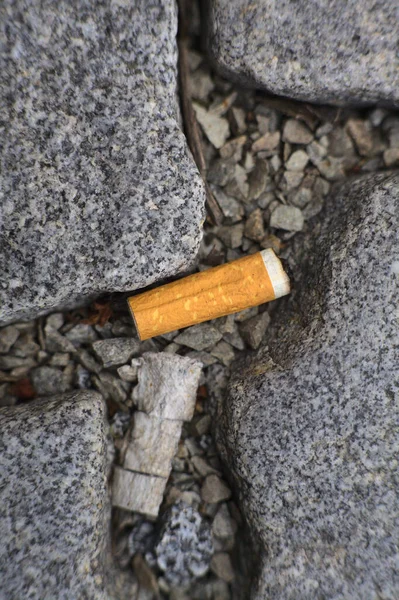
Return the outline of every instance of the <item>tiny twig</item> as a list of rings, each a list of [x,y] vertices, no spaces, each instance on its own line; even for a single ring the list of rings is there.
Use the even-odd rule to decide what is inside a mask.
[[[194,109],[192,105],[191,98],[187,44],[187,16],[185,0],[179,0],[179,32],[178,39],[179,61],[179,75],[181,99],[181,105],[185,132],[189,146],[194,158],[195,162],[204,181],[207,199],[206,206],[209,214],[214,223],[220,225],[223,219],[223,213],[206,180],[206,163],[203,152],[199,128]]]
[[[323,120],[331,122],[337,121],[341,114],[341,110],[342,109],[330,106],[319,106],[306,103],[281,97],[272,96],[258,93],[257,98],[261,103],[271,108],[279,111],[291,117],[304,121],[312,131],[314,130],[318,122]]]

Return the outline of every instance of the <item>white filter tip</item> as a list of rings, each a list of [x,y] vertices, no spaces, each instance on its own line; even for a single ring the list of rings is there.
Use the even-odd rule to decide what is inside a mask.
[[[281,297],[290,293],[290,282],[288,276],[284,270],[281,262],[272,249],[266,249],[261,251],[262,258],[266,269],[270,278],[276,298]]]

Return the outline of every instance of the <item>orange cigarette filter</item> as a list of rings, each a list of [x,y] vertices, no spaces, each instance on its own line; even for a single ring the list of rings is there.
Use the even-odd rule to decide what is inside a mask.
[[[275,299],[290,293],[289,279],[282,266],[281,262],[271,248],[260,252],[237,260],[187,277],[129,298],[128,302],[140,339],[146,339],[240,311]]]

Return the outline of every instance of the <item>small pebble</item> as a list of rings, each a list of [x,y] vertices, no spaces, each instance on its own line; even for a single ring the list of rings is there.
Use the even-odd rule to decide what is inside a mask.
[[[89,389],[92,387],[91,374],[89,371],[80,365],[77,365],[75,375],[75,380],[76,386],[80,389]]]
[[[99,373],[101,370],[101,366],[87,350],[81,348],[77,350],[76,355],[81,365],[89,371],[93,373]]]
[[[226,366],[230,366],[235,359],[235,354],[234,350],[230,344],[223,340],[219,341],[210,353],[217,358],[221,362]]]
[[[308,154],[303,150],[297,150],[292,154],[286,163],[286,169],[290,171],[303,171],[307,164],[309,160]]]
[[[206,136],[213,146],[218,149],[224,145],[230,134],[228,121],[224,117],[220,117],[212,112],[208,111],[198,103],[193,102],[193,106],[196,114],[197,119]]]
[[[63,372],[57,368],[47,366],[44,366],[33,369],[31,376],[33,386],[38,396],[45,396],[57,394],[67,391],[70,388],[69,383],[64,376]]]
[[[181,345],[178,344],[174,342],[172,342],[166,346],[163,351],[167,353],[174,354],[175,354],[181,349]]]
[[[399,166],[399,148],[393,148],[386,150],[383,154],[383,158],[384,162],[387,167]]]
[[[219,151],[221,157],[225,159],[231,159],[235,162],[239,162],[242,158],[243,148],[248,138],[245,135],[234,138],[226,143]]]
[[[328,142],[328,151],[329,155],[340,158],[344,156],[349,156],[353,155],[355,151],[354,146],[352,139],[346,130],[342,127],[337,127],[331,131],[331,133],[327,136]],[[320,157],[315,161],[311,156],[311,158],[316,164],[317,160],[320,160],[324,157]]]
[[[0,330],[0,354],[4,354],[8,353],[13,345],[16,341],[19,335],[19,330],[12,325],[10,325]]]
[[[244,224],[240,223],[232,226],[223,226],[218,229],[217,234],[218,236],[227,247],[233,249],[238,248],[242,245],[242,241],[244,230]]]
[[[127,394],[125,389],[121,380],[110,373],[105,372],[101,372],[98,376],[93,376],[93,382],[95,386],[103,395],[105,399],[112,399],[117,403],[123,405],[127,398]]]
[[[191,461],[194,467],[199,474],[203,477],[205,477],[211,474],[216,474],[217,472],[205,459],[198,455],[192,457]]]
[[[202,324],[195,325],[181,332],[175,339],[176,343],[183,345],[198,351],[205,350],[206,348],[213,347],[222,337],[222,333],[214,326],[208,323],[200,323]]]
[[[255,141],[252,145],[252,150],[255,154],[260,151],[267,151],[272,152],[276,150],[279,144],[280,140],[280,133],[281,132],[277,131],[273,133],[267,133],[262,136]]]
[[[227,195],[224,191],[219,188],[215,186],[211,186],[212,193],[213,193],[222,211],[225,218],[228,223],[233,224],[241,221],[244,215],[244,209],[241,203],[233,197]]]
[[[87,324],[80,323],[67,332],[65,336],[74,346],[78,347],[83,344],[89,344],[93,342],[99,338],[94,328]]]
[[[140,351],[140,343],[138,339],[132,338],[112,338],[108,339],[95,341],[92,345],[93,351],[102,363],[105,368],[108,368],[121,365],[127,363],[133,356],[137,356]]]
[[[231,497],[231,491],[227,485],[216,475],[213,474],[206,477],[205,481],[201,489],[201,496],[204,501],[211,504],[218,503]]]
[[[244,110],[240,108],[236,107],[232,107],[230,111],[230,118],[231,128],[234,135],[239,135],[245,133],[247,128],[246,123],[246,114]]]
[[[288,119],[284,125],[282,138],[284,142],[289,142],[293,144],[309,144],[313,139],[313,135],[306,125],[300,121],[295,119]]]
[[[51,328],[55,330],[58,330],[63,326],[64,322],[64,317],[63,313],[57,312],[58,313],[53,313],[49,315],[46,319],[46,326]]]
[[[223,539],[229,538],[235,535],[237,529],[237,525],[235,521],[231,518],[229,510],[227,504],[223,502],[220,506],[213,522],[212,527],[213,534],[217,537]]]
[[[36,361],[31,357],[18,357],[9,354],[5,355],[0,355],[0,370],[9,370],[20,367],[29,368],[36,366]]]
[[[35,342],[35,338],[32,332],[24,332],[18,337],[17,341],[13,344],[12,349],[12,353],[16,356],[24,357],[36,355],[40,348],[39,344]]]
[[[343,162],[341,158],[337,158],[330,156],[321,161],[318,161],[315,165],[318,169],[321,175],[330,181],[334,181],[344,178],[345,174],[343,167]]]
[[[270,160],[270,164],[272,168],[272,170],[276,173],[281,168],[282,162],[279,156],[276,153]]]
[[[247,172],[241,165],[237,164],[235,167],[234,176],[232,180],[228,183],[225,189],[226,193],[241,201],[246,202],[248,197],[249,189],[249,185],[247,179]]]
[[[255,350],[259,347],[262,340],[265,334],[267,328],[270,322],[270,315],[266,312],[261,313],[261,314],[251,318],[244,322],[240,327],[240,332],[243,338],[251,348]]]
[[[258,158],[255,163],[255,165],[248,178],[249,187],[248,196],[248,201],[258,199],[265,190],[267,184],[270,180],[269,173],[269,167],[267,161],[263,159]]]
[[[367,156],[371,153],[373,146],[373,139],[371,133],[370,127],[368,122],[360,119],[349,119],[347,123],[347,129],[355,144],[358,151],[361,156]]]
[[[217,553],[212,557],[211,564],[211,569],[218,577],[227,582],[230,583],[235,579],[235,574],[230,557],[228,553]]]
[[[263,219],[263,214],[260,208],[256,208],[249,216],[245,224],[244,235],[248,238],[257,242],[260,242],[264,238],[265,234]]]
[[[300,185],[302,181],[304,176],[303,172],[292,171],[286,170],[283,176],[283,181],[285,189],[287,192],[292,190],[296,188]]]
[[[67,353],[56,353],[54,354],[53,354],[50,361],[50,365],[56,367],[63,367],[65,366],[69,363],[70,359],[70,355]]]
[[[307,188],[300,188],[294,195],[291,200],[291,203],[295,206],[301,209],[302,209],[311,201],[312,197],[313,194],[311,189]]]
[[[61,353],[68,353],[73,354],[76,352],[76,348],[74,344],[67,337],[62,335],[58,330],[52,328],[50,325],[46,324],[44,332],[45,332],[45,342],[46,348],[49,352],[54,353],[60,352]]]
[[[252,317],[256,316],[258,313],[258,307],[250,307],[252,308],[245,309],[235,314],[234,317],[236,322],[240,323],[245,321]]]
[[[212,78],[207,70],[201,68],[196,70],[190,77],[192,96],[195,100],[206,101],[209,94],[214,88],[214,83]]]
[[[321,144],[315,141],[308,145],[307,144],[306,151],[309,157],[312,162],[316,163],[321,160],[326,156],[327,152],[326,148],[321,145]]]
[[[198,437],[206,434],[209,432],[211,425],[211,417],[208,413],[204,415],[198,416],[194,417],[194,418],[190,424],[190,431],[192,432],[193,436]]]
[[[276,236],[272,234],[269,234],[265,236],[265,237],[261,242],[260,244],[262,249],[266,249],[271,248],[277,255],[281,253],[282,247],[282,241]]]
[[[210,353],[202,351],[192,351],[186,354],[186,356],[187,356],[202,363],[203,367],[207,367],[217,362],[217,358],[211,355]]]
[[[303,230],[304,220],[301,210],[294,206],[282,205],[278,205],[271,214],[270,221],[270,226],[277,229],[283,229],[287,231],[296,232]]]
[[[229,95],[221,100],[217,99],[211,104],[208,111],[219,116],[223,116],[228,111],[235,101],[237,97],[237,92],[233,91],[232,93],[229,93]]]
[[[117,369],[117,372],[120,378],[124,381],[133,383],[137,381],[138,375],[138,367],[136,366],[124,365]]]
[[[232,160],[216,159],[218,160],[213,161],[212,164],[207,173],[207,178],[208,182],[222,187],[227,185],[231,181],[235,175],[236,170],[235,167],[236,166]]]

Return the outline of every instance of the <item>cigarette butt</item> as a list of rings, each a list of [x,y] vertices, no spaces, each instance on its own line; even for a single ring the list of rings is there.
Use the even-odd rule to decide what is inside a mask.
[[[260,252],[182,279],[129,298],[128,302],[140,339],[146,339],[240,311],[275,299],[290,293],[289,279],[282,266],[281,262],[271,248]]]

